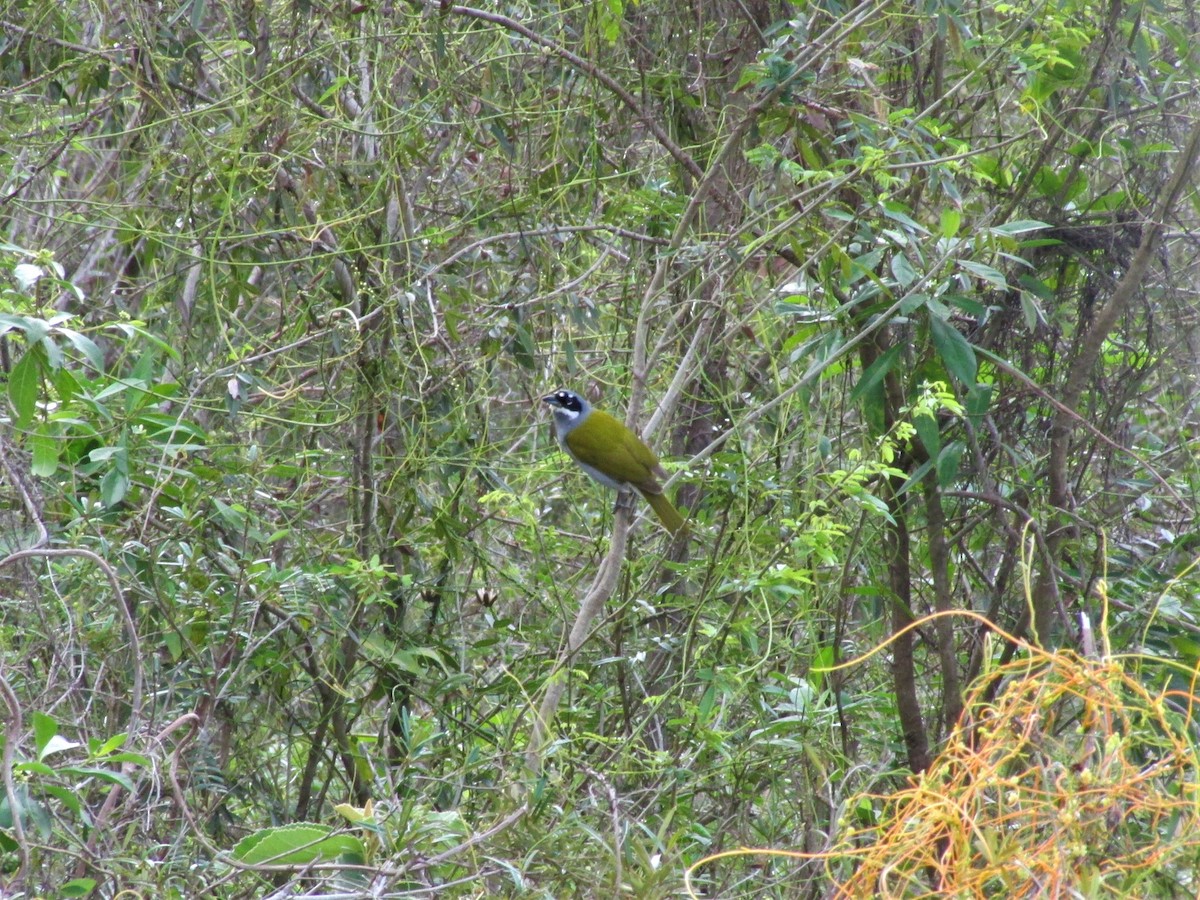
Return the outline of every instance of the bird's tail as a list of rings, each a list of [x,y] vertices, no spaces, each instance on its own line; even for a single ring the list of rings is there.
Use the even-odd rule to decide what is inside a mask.
[[[643,496],[654,510],[662,523],[672,534],[676,534],[684,527],[685,523],[682,517],[664,493],[653,494],[644,492]]]

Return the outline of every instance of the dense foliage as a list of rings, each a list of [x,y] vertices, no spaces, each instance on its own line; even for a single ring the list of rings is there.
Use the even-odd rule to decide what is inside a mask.
[[[1193,673],[1199,658],[1195,438],[1200,29],[1188,4],[771,2],[532,4],[86,3],[13,0],[0,17],[0,227],[0,700],[5,708],[0,873],[4,895],[281,896],[678,896],[684,885],[712,896],[1016,896],[1046,885],[1112,896],[1193,896],[1195,880]],[[562,384],[632,422],[663,457],[691,532],[677,540],[582,476],[555,446],[537,398]],[[1083,800],[1071,822],[1046,823],[1098,779],[1127,815],[1119,832]],[[798,855],[746,854],[693,864],[743,846]],[[959,796],[954,820],[943,813],[931,797]],[[1094,853],[1101,832],[1122,852]]]

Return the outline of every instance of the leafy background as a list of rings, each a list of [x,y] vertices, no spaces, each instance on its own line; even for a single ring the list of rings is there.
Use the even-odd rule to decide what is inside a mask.
[[[1197,29],[1191,7],[1175,4],[642,2],[546,5],[63,2],[10,1],[1,15],[0,360],[7,386],[0,437],[0,673],[6,714],[0,870],[9,894],[485,896],[678,896],[692,863],[741,846],[809,853],[812,857],[734,856],[690,872],[690,889],[723,896],[922,895],[928,867],[900,886],[853,881],[858,849],[880,839],[913,773],[942,770],[951,732],[1041,665],[1072,690],[998,708],[1022,721],[1053,708],[1046,735],[1023,733],[1031,770],[1082,772],[1094,755],[1177,766],[1137,803],[1193,780],[1190,671],[1200,655],[1195,571]],[[650,520],[633,525],[555,449],[537,398],[563,384],[633,422],[666,459],[692,538],[672,544]],[[1195,849],[1120,866],[1096,846],[1051,867],[1065,882],[1116,895],[1190,896]],[[1182,833],[1167,816],[1129,816],[1121,841],[1154,847]],[[1055,851],[1039,819],[1011,839],[1030,861]],[[1077,660],[1107,664],[1123,656],[1121,690]],[[971,890],[1018,895],[1012,871]],[[1072,785],[1046,773],[1047,788],[1069,797]]]

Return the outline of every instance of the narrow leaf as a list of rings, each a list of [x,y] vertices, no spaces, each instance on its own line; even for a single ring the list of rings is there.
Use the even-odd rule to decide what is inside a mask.
[[[912,423],[917,435],[930,458],[936,458],[941,449],[940,430],[937,419],[933,416],[921,414],[914,417]]]
[[[892,369],[902,349],[901,345],[897,344],[887,350],[866,369],[852,391],[849,399],[852,404],[857,402],[867,393],[882,382],[884,378]]]
[[[965,386],[975,385],[977,365],[974,349],[964,336],[948,323],[935,316],[930,316],[930,331],[934,346],[949,373]]]
[[[14,425],[19,429],[27,427],[35,414],[39,389],[40,373],[39,356],[41,351],[36,345],[28,349],[12,368],[9,377],[9,399],[15,413]]]
[[[956,480],[958,475],[960,460],[965,448],[962,441],[955,440],[948,443],[937,457],[936,470],[939,487],[944,488],[950,487]]]
[[[1047,223],[1035,220],[1016,220],[988,229],[994,234],[1005,236],[1013,236],[1043,229],[1050,227]]]
[[[83,354],[94,369],[102,372],[104,368],[104,354],[97,344],[85,335],[70,329],[60,329],[60,333],[67,338],[78,351]]]

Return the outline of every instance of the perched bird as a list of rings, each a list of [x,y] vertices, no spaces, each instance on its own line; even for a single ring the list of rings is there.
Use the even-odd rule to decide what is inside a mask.
[[[559,390],[542,398],[552,409],[556,436],[563,448],[590,477],[604,485],[619,491],[637,490],[653,508],[663,525],[674,535],[684,526],[683,518],[665,495],[659,479],[665,479],[666,475],[653,451],[630,429],[614,417],[602,411],[593,409],[586,399],[572,391]]]

